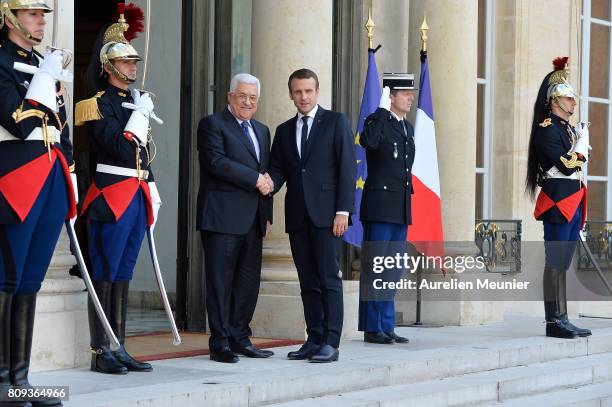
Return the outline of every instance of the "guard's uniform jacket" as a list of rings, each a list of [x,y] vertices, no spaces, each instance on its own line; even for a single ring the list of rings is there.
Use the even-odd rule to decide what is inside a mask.
[[[383,222],[407,225],[411,224],[411,196],[414,192],[411,180],[411,172],[415,154],[414,131],[412,125],[406,120],[398,121],[387,109],[379,108],[367,118],[359,141],[360,145],[365,148],[368,167],[368,174],[365,184],[361,203],[360,216],[360,221]]]
[[[46,107],[34,101],[25,100],[28,85],[32,79],[32,75],[19,72],[12,67],[17,62],[38,66],[40,55],[35,52],[27,51],[6,38],[0,48],[0,225],[23,223],[36,201],[45,182],[57,161],[66,179],[68,209],[67,219],[76,216],[76,206],[69,172],[74,169],[72,154],[72,147],[69,136],[69,128],[66,124],[66,114],[63,97],[58,96],[59,111],[57,114]],[[47,134],[48,144],[42,140],[43,133]]]
[[[576,131],[568,122],[553,114],[550,118],[545,120],[539,125],[535,137],[537,159],[543,175],[542,187],[537,199],[534,213],[535,219],[557,224],[567,224],[573,217],[578,207],[582,202],[582,221],[581,226],[583,226],[586,218],[586,188],[582,181],[581,167],[584,163],[583,157],[573,152],[572,147],[576,140]]]
[[[88,131],[91,148],[92,160],[96,165],[96,171],[83,203],[82,212],[88,219],[104,222],[117,222],[121,217],[140,188],[143,192],[146,199],[147,219],[149,225],[153,225],[153,216],[149,188],[147,182],[153,182],[154,178],[149,165],[151,158],[147,140],[140,140],[124,129],[133,111],[122,106],[124,102],[132,103],[132,98],[129,92],[108,84],[105,91],[99,92],[93,98],[77,103],[75,117],[75,125],[81,125],[87,122]]]

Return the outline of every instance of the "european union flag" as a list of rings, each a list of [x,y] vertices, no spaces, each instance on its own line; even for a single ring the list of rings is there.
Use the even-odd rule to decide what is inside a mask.
[[[375,49],[368,49],[368,66],[362,101],[360,109],[359,119],[355,139],[355,154],[357,162],[357,174],[355,198],[355,213],[352,214],[352,225],[343,236],[344,240],[348,243],[361,248],[363,236],[363,228],[359,217],[362,193],[367,175],[367,169],[365,149],[359,145],[359,140],[360,134],[363,130],[364,123],[366,118],[377,109],[381,95],[381,90],[375,58]]]

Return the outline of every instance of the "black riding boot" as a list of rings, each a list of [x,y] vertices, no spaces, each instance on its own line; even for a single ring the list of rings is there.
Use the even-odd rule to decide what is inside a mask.
[[[153,370],[151,364],[137,361],[132,356],[128,354],[125,348],[125,341],[126,323],[129,288],[129,280],[124,281],[117,281],[112,284],[111,314],[110,323],[120,342],[121,346],[119,350],[112,352],[116,359],[126,367],[129,371],[140,372],[149,372]]]
[[[565,298],[563,294],[565,291],[565,286],[561,287],[561,283],[566,281],[560,277],[566,272],[555,268],[546,267],[544,271],[543,280],[544,302],[546,321],[546,336],[561,338],[575,338],[578,334],[568,327],[563,320],[563,313],[566,308]]]
[[[127,368],[115,358],[109,347],[109,340],[96,312],[91,298],[89,298],[88,303],[89,324],[91,340],[90,344],[92,352],[91,367],[92,371],[109,374],[128,374]],[[103,310],[109,320],[111,306],[111,283],[99,280],[94,280],[93,285]]]
[[[28,380],[35,314],[36,302],[36,293],[30,294],[14,294],[12,303],[11,316],[10,380],[14,389],[29,389],[33,387]],[[38,399],[29,399],[33,407],[40,407],[61,406],[62,404],[60,400],[56,398],[42,398]]]
[[[24,401],[8,401],[8,391],[11,387],[10,374],[10,357],[11,323],[11,311],[13,298],[13,294],[2,291],[0,291],[0,401],[0,405],[12,407],[31,407],[31,403]]]
[[[582,337],[586,337],[592,334],[591,330],[577,327],[570,322],[569,321],[567,311],[567,306],[566,283],[566,273],[561,273],[560,278],[559,290],[559,294],[561,299],[560,303],[561,305],[561,318],[566,327],[571,330],[575,332],[577,336]]]

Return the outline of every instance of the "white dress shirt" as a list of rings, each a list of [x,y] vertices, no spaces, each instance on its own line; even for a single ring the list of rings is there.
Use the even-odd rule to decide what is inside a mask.
[[[248,127],[249,135],[254,146],[256,154],[257,160],[260,161],[260,148],[259,143],[253,128],[250,122],[251,121],[246,121],[248,125]],[[232,114],[237,121],[242,130],[242,123],[244,121],[236,117],[232,111],[231,106],[228,105],[228,109]]]
[[[299,112],[297,113],[296,134],[296,140],[298,153],[301,158],[301,138],[303,123],[303,117],[306,116],[308,117],[307,121],[308,129],[308,136],[309,134],[315,117],[318,110],[318,105],[315,106],[310,112],[305,115]]]

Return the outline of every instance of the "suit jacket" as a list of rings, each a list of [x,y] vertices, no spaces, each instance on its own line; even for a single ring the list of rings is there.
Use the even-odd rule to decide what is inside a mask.
[[[263,197],[255,186],[259,175],[270,171],[270,133],[268,127],[252,118],[250,122],[259,143],[260,153],[260,161],[258,162],[255,149],[230,111],[226,108],[222,111],[203,118],[198,125],[198,147],[200,166],[200,186],[197,207],[197,229],[230,234],[246,234],[254,224],[256,215],[262,234],[266,232],[266,221],[272,222],[272,197]]]
[[[550,121],[546,121],[538,126],[535,136],[535,146],[536,154],[541,171],[547,172],[554,166],[564,175],[570,175],[581,170],[584,161],[579,158],[576,153],[571,153],[572,145],[570,130],[575,134],[575,129],[566,121],[555,115],[551,115]],[[582,182],[576,179],[569,179],[550,178],[542,180],[542,187],[537,200],[534,214],[537,220],[545,220],[552,223],[563,224],[571,220],[581,200],[571,199],[566,199],[573,195],[578,194],[583,186]],[[586,202],[583,198],[584,204],[582,209],[586,214]]]
[[[368,173],[363,192],[360,213],[361,221],[384,222],[411,225],[411,195],[413,191],[411,180],[411,173],[415,154],[414,131],[412,125],[404,119],[407,131],[406,137],[401,123],[386,109],[379,108],[368,117],[364,124],[364,129],[360,137],[360,143],[366,150]]]
[[[285,226],[287,234],[301,229],[307,215],[313,223],[318,228],[332,227],[336,211],[354,212],[356,165],[354,150],[354,139],[347,119],[344,114],[323,109],[319,106],[312,123],[308,138],[304,162],[298,154],[296,134],[297,115],[277,127],[272,149],[271,171],[276,193],[286,181],[287,189],[285,200]]]

